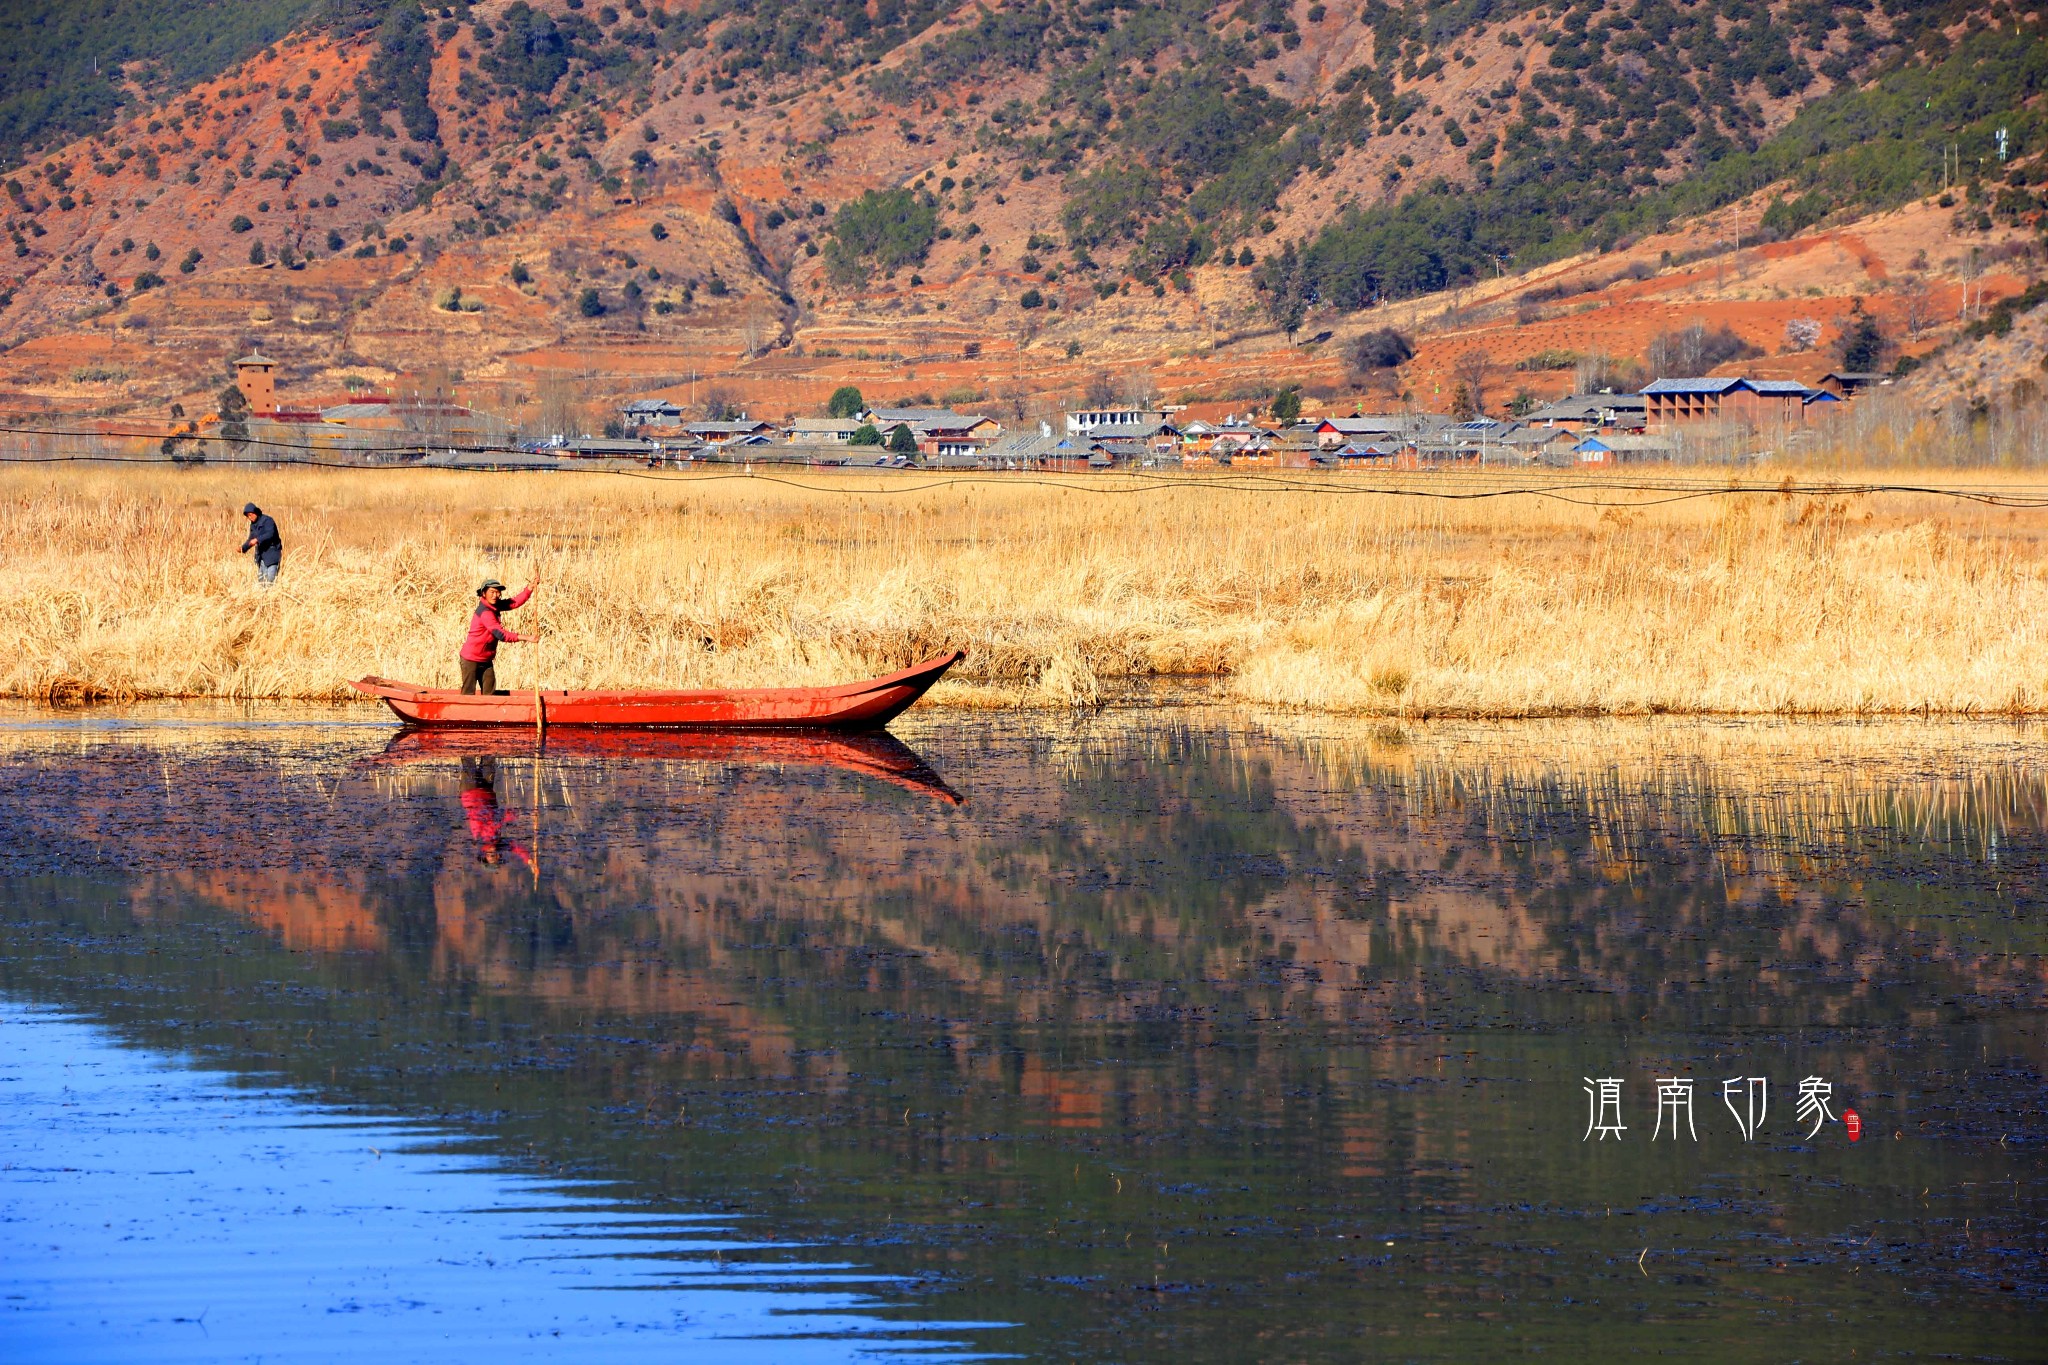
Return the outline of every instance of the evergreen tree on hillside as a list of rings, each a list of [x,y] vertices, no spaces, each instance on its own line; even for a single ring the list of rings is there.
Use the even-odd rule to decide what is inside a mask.
[[[237,448],[247,442],[249,434],[247,422],[250,411],[247,399],[238,385],[230,383],[217,394],[217,411],[219,419],[219,434],[229,445]]]
[[[395,108],[410,139],[419,142],[438,141],[439,121],[430,99],[434,46],[421,11],[409,2],[395,4],[378,30],[378,50],[366,66],[360,99],[364,123],[375,126],[382,110]]]
[[[1890,343],[1875,317],[1861,311],[1859,306],[1841,340],[1839,354],[1843,370],[1850,373],[1870,373],[1880,369],[1890,349]]]

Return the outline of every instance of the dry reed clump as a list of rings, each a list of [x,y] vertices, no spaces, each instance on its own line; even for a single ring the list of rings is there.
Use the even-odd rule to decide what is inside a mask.
[[[1137,493],[1115,476],[1081,476],[1058,488],[1000,480],[917,491],[917,476],[872,483],[821,474],[807,488],[744,478],[227,469],[0,470],[0,541],[9,547],[0,625],[13,647],[0,663],[0,693],[56,701],[173,696],[346,698],[345,679],[371,673],[448,686],[478,580],[543,577],[542,593],[511,622],[545,638],[501,652],[503,685],[673,687],[824,683],[887,670],[956,644],[971,656],[932,700],[955,705],[1092,705],[1127,678],[1226,676],[1231,696],[1264,704],[1397,716],[1697,712],[2036,711],[2048,694],[2038,631],[2048,600],[2031,514],[1891,493],[1820,498],[1752,493],[1673,504],[1594,508],[1530,496],[1459,502],[1341,492],[1385,485],[1409,492],[1503,486],[1476,475],[1326,477],[1324,492],[1259,491],[1250,481],[1195,480]],[[277,514],[287,543],[277,588],[260,591],[240,544],[246,498]]]

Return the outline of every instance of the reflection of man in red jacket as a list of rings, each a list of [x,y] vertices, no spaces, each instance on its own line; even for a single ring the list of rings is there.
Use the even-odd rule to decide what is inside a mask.
[[[507,848],[530,869],[534,866],[531,854],[521,843],[506,840],[505,830],[518,819],[517,813],[501,810],[495,788],[495,759],[487,756],[480,759],[465,758],[462,762],[464,783],[461,799],[471,834],[476,843],[479,861],[492,865],[500,864]]]
[[[479,602],[473,614],[466,637],[459,654],[461,669],[461,690],[465,695],[480,692],[487,695],[496,693],[494,661],[498,644],[502,642],[520,642],[533,636],[522,637],[503,625],[500,613],[518,608],[528,601],[538,584],[537,577],[511,599],[503,599],[504,585],[495,579],[486,580],[477,591]]]

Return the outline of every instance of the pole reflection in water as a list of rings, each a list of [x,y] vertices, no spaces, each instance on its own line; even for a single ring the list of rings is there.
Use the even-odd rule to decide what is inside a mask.
[[[198,727],[1,735],[0,989],[123,1038],[376,1123],[431,1124],[503,1172],[602,1182],[606,1198],[660,1217],[733,1215],[878,1277],[864,1312],[886,1322],[1009,1323],[939,1335],[990,1351],[1100,1358],[1319,1358],[1463,1358],[1498,1349],[1782,1356],[1787,1332],[1852,1350],[2026,1352],[2042,1328],[2043,778],[2032,734],[1961,726],[1540,725],[1399,730],[1194,714],[1088,722],[946,719],[900,741],[694,736],[475,736],[230,733]],[[1594,1081],[1617,1080],[1618,1132],[1588,1141]],[[1808,1079],[1825,1083],[1834,1118],[1810,1135],[1800,1097]],[[1659,1088],[1681,1079],[1693,1104],[1678,1143]],[[538,874],[517,853],[544,826]]]

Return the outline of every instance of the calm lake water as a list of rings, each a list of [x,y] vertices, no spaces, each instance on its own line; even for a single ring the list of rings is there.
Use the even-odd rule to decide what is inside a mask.
[[[1459,1360],[1506,1353],[1742,1359],[2041,1358],[2047,1353],[2048,733],[1986,724],[1362,726],[1197,708],[1072,719],[922,715],[893,742],[659,738],[614,744],[409,738],[353,712],[173,710],[0,716],[0,1353],[7,1361],[969,1358]]]

